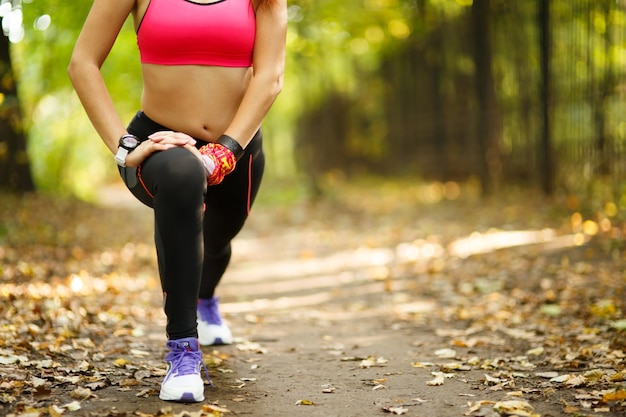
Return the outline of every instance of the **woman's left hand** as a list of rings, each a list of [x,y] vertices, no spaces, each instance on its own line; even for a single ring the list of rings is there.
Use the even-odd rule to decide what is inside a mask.
[[[168,131],[159,131],[148,136],[148,139],[153,142],[165,145],[171,145],[183,147],[195,155],[200,161],[205,169],[207,177],[211,175],[215,169],[213,161],[204,157],[196,147],[196,140],[192,137],[182,132]]]
[[[171,131],[159,131],[148,136],[148,139],[153,142],[162,144],[167,145],[172,145],[176,146],[183,147],[191,152],[202,162],[202,156],[198,150],[195,146],[197,141],[192,137],[184,133]]]
[[[169,144],[184,147],[187,145],[192,145],[192,146],[196,144],[196,140],[192,137],[184,133],[171,131],[158,131],[148,136],[148,139],[156,143]]]

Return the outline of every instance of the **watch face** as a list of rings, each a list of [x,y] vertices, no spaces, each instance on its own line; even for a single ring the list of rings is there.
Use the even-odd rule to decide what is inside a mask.
[[[127,148],[132,149],[136,148],[139,144],[140,142],[137,138],[133,136],[127,135],[128,136],[123,136],[120,141],[121,145]]]

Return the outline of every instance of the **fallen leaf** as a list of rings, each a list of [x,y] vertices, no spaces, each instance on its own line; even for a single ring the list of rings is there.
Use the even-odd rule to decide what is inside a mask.
[[[553,372],[538,372],[534,374],[537,376],[543,378],[551,379],[559,377],[558,376],[558,372]]]
[[[89,388],[85,388],[79,387],[75,389],[70,393],[71,397],[78,400],[85,400],[91,398],[96,397]]]
[[[586,384],[587,380],[583,375],[577,375],[567,379],[564,383],[565,385],[569,387],[577,387]]]
[[[578,414],[580,410],[579,408],[571,405],[565,405],[567,406],[563,407],[563,413],[568,414]]]
[[[482,408],[482,407],[487,406],[491,406],[496,403],[493,401],[485,400],[481,400],[483,401],[471,402],[468,403],[469,409],[464,415],[468,416],[472,416]]]
[[[28,362],[28,357],[21,355],[11,355],[7,356],[0,356],[0,364],[3,365],[8,365],[13,364],[18,362],[22,362],[24,363]]]
[[[452,349],[447,348],[443,348],[438,350],[434,352],[435,355],[441,358],[448,359],[452,359],[456,357],[456,351]]]
[[[620,320],[614,321],[611,323],[611,327],[619,331],[621,331],[626,330],[626,319],[622,319]]]
[[[51,417],[61,417],[64,411],[63,409],[53,404],[54,405],[49,406],[48,408],[48,412],[50,416]]]
[[[81,409],[81,406],[79,402],[78,401],[74,401],[67,404],[63,405],[63,408],[65,408],[69,411],[77,411]]]
[[[620,390],[618,391],[604,394],[602,398],[603,402],[608,402],[626,400],[626,390]]]
[[[203,411],[206,411],[214,413],[228,413],[232,412],[229,409],[212,404],[203,404],[202,407],[201,407]]]
[[[503,383],[501,382],[507,381],[500,378],[493,377],[487,374],[485,374],[485,381],[488,383],[493,385]]]
[[[124,367],[129,364],[131,363],[131,362],[123,358],[119,358],[112,362],[117,366],[120,367]]]
[[[374,365],[374,363],[373,361],[369,359],[364,359],[366,360],[362,360],[359,365],[360,368],[369,368]]]
[[[550,379],[550,382],[564,383],[566,381],[572,378],[574,376],[569,374],[565,374],[563,375],[556,376]]]
[[[412,362],[411,365],[412,367],[419,368],[424,368],[429,367],[434,365],[433,363],[425,362]]]
[[[435,378],[427,382],[426,384],[430,386],[439,386],[444,384],[445,378],[445,374],[442,372],[437,372],[433,373],[435,376]]]
[[[544,353],[545,349],[543,346],[542,346],[531,349],[526,352],[527,355],[532,356],[538,356]]]
[[[397,407],[382,407],[383,411],[393,414],[397,415],[401,415],[405,414],[409,411],[407,408]]]
[[[533,407],[529,403],[525,401],[511,400],[513,401],[504,401],[495,403],[493,407],[494,411],[495,411],[502,415],[509,416],[530,417],[534,417],[533,411]]]
[[[460,371],[470,371],[472,368],[469,366],[456,362],[450,362],[452,363],[448,363],[442,364],[440,366],[440,370],[443,372],[449,372],[457,370]]]
[[[236,345],[237,350],[245,352],[251,352],[263,354],[267,353],[267,349],[263,347],[258,343],[254,342],[243,342],[245,343],[240,343]]]
[[[613,382],[622,382],[626,381],[626,370],[623,370],[610,376],[609,379]]]

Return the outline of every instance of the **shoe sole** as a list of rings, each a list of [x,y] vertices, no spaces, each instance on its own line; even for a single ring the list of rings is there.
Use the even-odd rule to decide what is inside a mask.
[[[180,395],[170,395],[166,393],[161,392],[159,396],[160,400],[169,401],[187,403],[201,402],[204,401],[204,395],[202,394],[198,396],[191,392],[185,392]]]
[[[210,324],[204,321],[198,320],[198,341],[201,346],[224,345],[232,344],[232,334],[226,323],[219,324]]]
[[[207,343],[202,341],[201,341],[198,343],[202,346],[211,346],[228,345],[232,344],[232,341],[228,341],[224,342],[221,337],[218,337]]]

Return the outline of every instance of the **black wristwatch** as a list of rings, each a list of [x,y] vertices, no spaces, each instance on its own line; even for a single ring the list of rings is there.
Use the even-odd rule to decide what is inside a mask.
[[[130,134],[125,134],[120,138],[117,152],[115,156],[115,160],[118,165],[122,167],[126,167],[126,159],[129,153],[133,151],[141,143],[138,137],[134,135]]]

